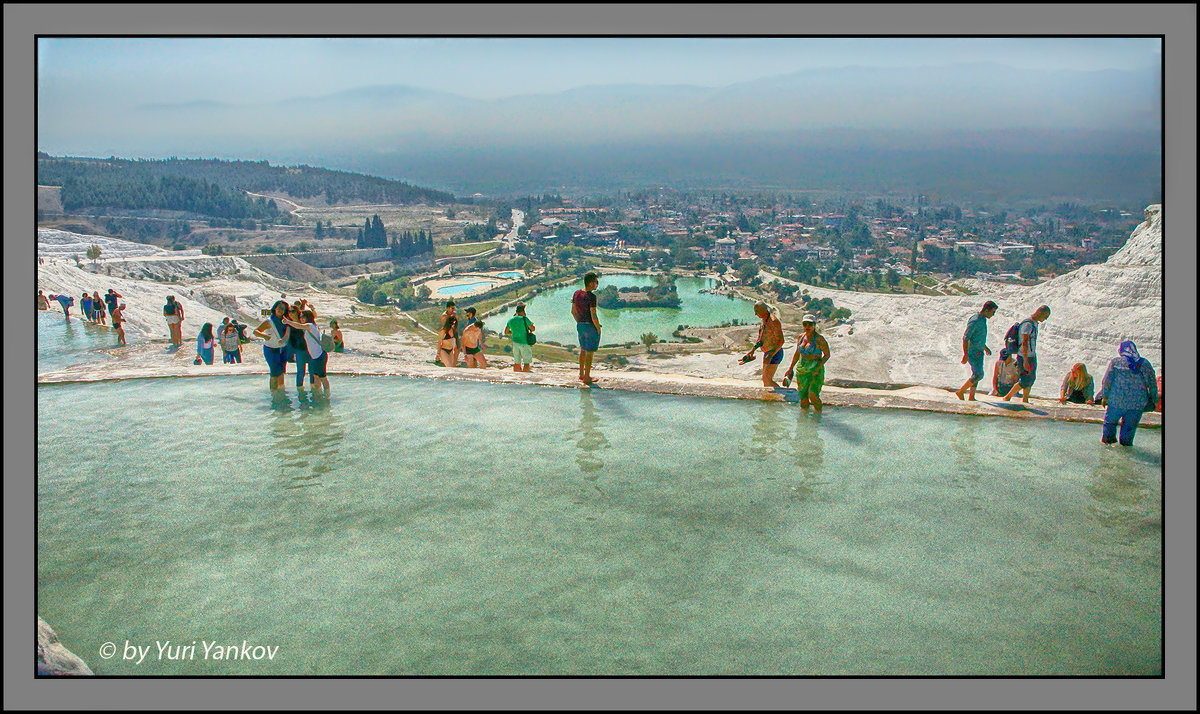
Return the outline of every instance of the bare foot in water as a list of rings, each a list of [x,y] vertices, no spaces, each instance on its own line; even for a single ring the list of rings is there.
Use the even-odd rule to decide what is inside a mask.
[[[962,392],[960,391],[955,391],[956,396],[961,400],[965,400]]]

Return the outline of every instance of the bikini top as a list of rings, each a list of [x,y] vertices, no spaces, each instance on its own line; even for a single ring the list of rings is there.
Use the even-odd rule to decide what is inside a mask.
[[[812,356],[822,356],[823,352],[817,344],[817,339],[818,335],[814,334],[813,338],[810,343],[805,347],[802,336],[798,348],[801,355]]]

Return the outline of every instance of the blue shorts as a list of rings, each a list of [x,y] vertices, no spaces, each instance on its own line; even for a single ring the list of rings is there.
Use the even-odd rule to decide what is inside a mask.
[[[323,352],[321,356],[317,358],[308,358],[307,364],[310,376],[318,378],[326,378],[328,353]]]
[[[594,352],[599,348],[600,333],[591,322],[579,322],[577,325],[577,332],[581,351],[586,352]]]
[[[977,351],[972,351],[967,354],[968,363],[972,369],[971,380],[976,383],[983,379],[984,375],[983,363],[984,353],[981,349]]]
[[[264,356],[269,368],[271,377],[278,377],[285,374],[286,361],[283,348],[274,348],[264,345]]]
[[[1018,354],[1017,359],[1017,364],[1020,371],[1019,382],[1023,388],[1030,388],[1034,383],[1036,378],[1037,364],[1036,356],[1029,358],[1030,371],[1026,372],[1024,368],[1022,355]]]
[[[772,365],[777,365],[781,363],[783,359],[784,353],[784,349],[780,347],[770,359],[764,363]]]

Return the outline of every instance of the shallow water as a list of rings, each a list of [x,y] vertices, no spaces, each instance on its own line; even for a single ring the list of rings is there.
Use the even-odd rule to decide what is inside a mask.
[[[445,674],[1120,675],[1161,673],[1161,435],[1143,429],[1132,452],[1099,446],[1098,426],[834,408],[819,418],[785,404],[398,378],[336,377],[332,403],[268,397],[264,378],[174,379],[39,387],[38,609],[67,645],[100,674]],[[280,647],[275,660],[205,660],[202,641]],[[105,641],[153,646],[142,664],[98,655]],[[198,642],[192,660],[158,660],[154,641]]]
[[[644,308],[598,309],[598,316],[603,329],[601,345],[611,345],[638,342],[642,333],[653,332],[662,341],[679,341],[671,334],[681,324],[697,327],[714,327],[738,318],[743,324],[756,323],[752,303],[745,300],[698,292],[702,289],[711,289],[718,284],[711,279],[677,278],[676,285],[681,301],[681,308]],[[536,326],[539,341],[553,341],[569,345],[578,345],[575,321],[571,314],[571,301],[575,291],[583,287],[581,282],[546,292],[528,301],[526,314]],[[655,284],[651,276],[622,274],[602,276],[600,286],[632,287]]]
[[[39,373],[53,371],[80,364],[105,360],[109,357],[99,350],[117,346],[117,333],[110,325],[102,326],[81,319],[77,305],[71,308],[71,318],[67,320],[57,302],[53,301],[51,310],[37,311],[37,369]]]

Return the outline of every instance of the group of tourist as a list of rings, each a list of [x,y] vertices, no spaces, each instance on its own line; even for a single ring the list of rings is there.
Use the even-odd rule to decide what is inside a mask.
[[[323,332],[316,324],[316,309],[302,298],[291,304],[281,299],[275,303],[267,318],[253,333],[265,340],[264,355],[271,375],[270,380],[271,389],[282,389],[286,363],[296,365],[296,387],[302,389],[306,372],[315,391],[319,387],[328,396],[329,387],[326,371],[328,352],[344,352],[344,339],[336,320],[331,320],[329,330]],[[197,349],[194,364],[213,365],[217,346],[221,348],[223,364],[242,364],[242,346],[251,340],[246,334],[247,325],[226,317],[219,328],[205,322],[197,335]],[[163,309],[172,345],[179,346],[182,342],[183,305],[169,294]]]
[[[90,295],[84,291],[80,299],[79,307],[84,320],[93,324],[107,327],[110,319],[112,328],[117,333],[118,345],[125,345],[124,316],[125,304],[118,302],[122,296],[110,288],[104,297],[97,292]],[[60,294],[52,294],[48,296],[40,289],[37,296],[37,310],[49,310],[49,300],[56,300],[60,305],[66,319],[70,319],[69,309],[76,304],[72,296]]]
[[[283,390],[287,363],[294,363],[297,389],[302,391],[307,371],[314,394],[319,387],[325,398],[330,394],[327,367],[329,352],[344,352],[344,339],[336,320],[331,320],[329,330],[323,330],[316,325],[316,308],[301,298],[290,305],[284,298],[274,303],[265,320],[254,330],[254,334],[264,340],[264,356],[270,372],[270,390]]]
[[[197,338],[197,354],[194,364],[212,364],[215,356],[215,348],[219,345],[222,351],[223,363],[233,364],[242,362],[241,345],[250,341],[245,332],[247,325],[240,323],[235,319],[226,317],[219,328],[214,329],[212,323],[204,323]]]
[[[1084,363],[1076,363],[1061,384],[1059,403],[1101,404],[1107,407],[1102,430],[1102,442],[1130,446],[1144,411],[1161,410],[1161,381],[1132,341],[1123,341],[1107,368],[1098,393]],[[329,352],[344,352],[344,341],[336,319],[325,332],[316,325],[316,309],[303,299],[290,303],[281,298],[253,333],[264,340],[264,355],[270,371],[270,389],[283,390],[287,363],[294,363],[297,389],[302,389],[306,372],[313,388],[328,396],[327,362]],[[993,369],[991,394],[1007,402],[1020,392],[1026,404],[1037,376],[1037,344],[1039,325],[1051,316],[1050,306],[1043,305],[1009,329]],[[830,353],[828,341],[819,333],[815,316],[807,313],[782,385],[786,390],[794,379],[802,408],[822,409],[821,394]],[[473,307],[467,308],[461,328],[454,300],[449,300],[442,314],[435,361],[447,367],[457,367],[460,353],[467,368],[486,368],[486,326]],[[589,387],[597,381],[590,374],[602,332],[597,312],[598,273],[586,273],[583,287],[574,293],[571,306],[579,342],[579,380]],[[984,356],[993,354],[987,344],[987,321],[997,313],[998,304],[988,299],[980,311],[969,318],[962,340],[962,364],[970,364],[971,376],[954,392],[961,400],[975,401],[976,389],[984,377]],[[776,389],[775,375],[784,358],[786,340],[778,311],[760,300],[753,308],[761,322],[755,344],[739,361],[741,365],[754,360],[756,351],[762,351],[762,386]],[[244,325],[227,317],[218,331],[206,322],[198,333],[196,364],[212,364],[216,346],[221,346],[224,363],[241,363],[241,345],[248,342]],[[525,303],[517,302],[515,313],[503,330],[511,340],[514,372],[531,371],[532,345],[536,343],[535,326],[526,315]],[[105,325],[106,311],[119,335],[119,344],[125,344],[121,296],[110,288],[106,296],[82,294],[80,306],[86,320]],[[183,305],[168,294],[163,310],[172,345],[182,345]],[[48,309],[49,300],[58,300],[67,318],[75,299],[65,295],[45,295],[38,291],[38,309]]]
[[[1119,426],[1119,444],[1131,446],[1139,423],[1145,411],[1161,410],[1160,392],[1162,387],[1149,361],[1139,355],[1135,343],[1127,340],[1119,344],[1117,356],[1110,361],[1097,393],[1094,380],[1083,363],[1076,363],[1065,377],[1060,388],[1059,403],[1102,404],[1107,407],[1102,429],[1102,441],[1107,444],[1117,443]],[[992,395],[1001,397],[1006,402],[1023,390],[1022,402],[1026,404],[1037,374],[1037,342],[1039,325],[1051,316],[1050,306],[1042,305],[1029,317],[1013,325],[1004,336],[1005,343],[993,368]],[[970,364],[972,374],[955,393],[959,398],[974,401],[977,385],[984,378],[983,357],[992,353],[986,344],[988,320],[996,313],[999,305],[988,299],[979,312],[969,317],[963,337],[963,364]]]
[[[435,361],[446,367],[458,366],[460,353],[467,368],[487,368],[488,362],[485,354],[487,330],[483,320],[479,318],[474,307],[464,309],[465,322],[460,325],[455,302],[449,299],[441,318]],[[514,372],[531,372],[532,356],[531,345],[535,344],[534,326],[525,313],[526,306],[524,302],[518,302],[515,307],[516,314],[505,326],[504,335],[510,338]]]

